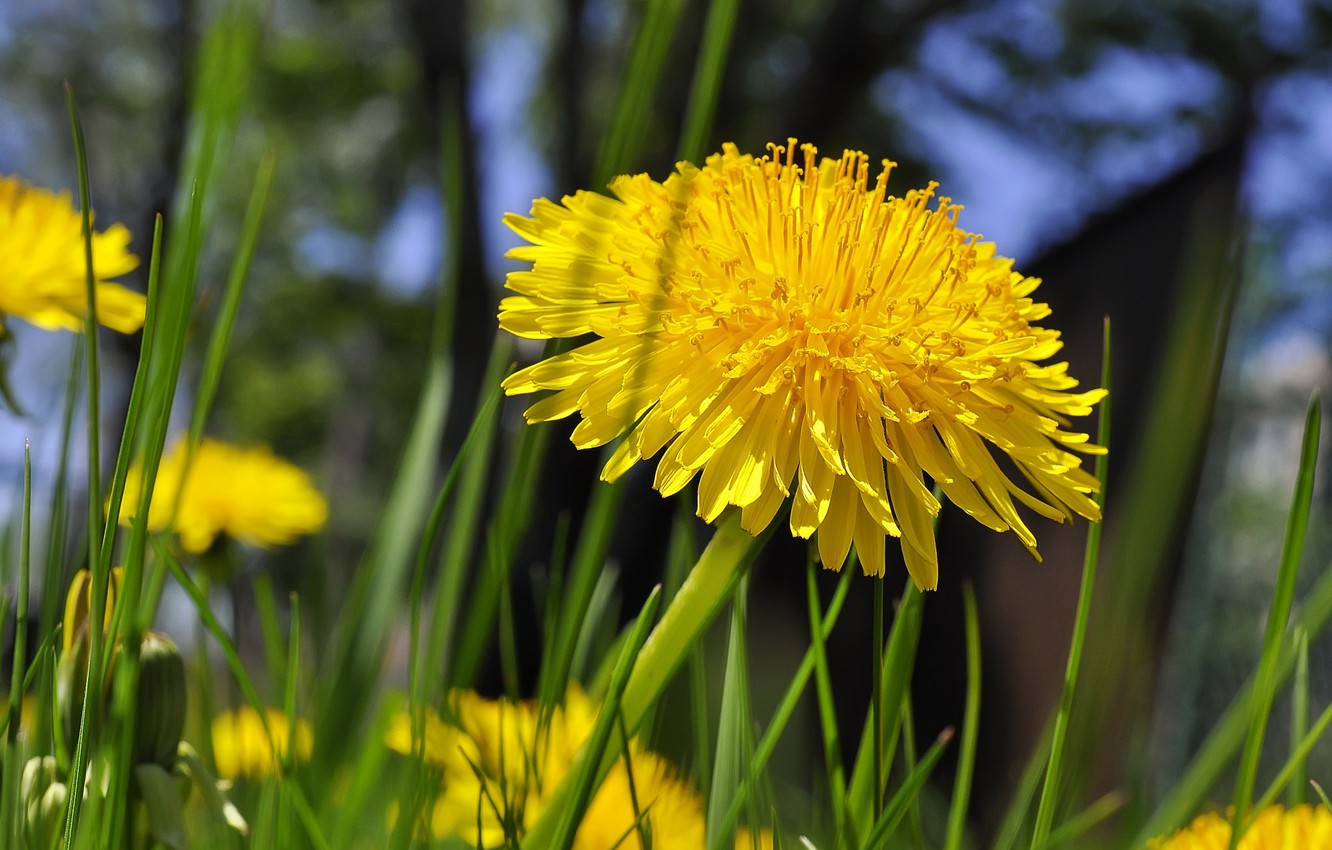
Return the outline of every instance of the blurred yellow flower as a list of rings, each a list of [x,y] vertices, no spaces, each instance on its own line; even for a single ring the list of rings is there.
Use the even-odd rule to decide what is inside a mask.
[[[275,456],[267,447],[240,447],[204,438],[190,456],[188,472],[185,476],[186,447],[183,439],[163,454],[154,486],[147,524],[151,531],[166,529],[180,493],[174,528],[183,548],[192,554],[206,552],[220,533],[242,542],[264,548],[287,544],[325,527],[328,511],[327,503],[305,471]],[[127,526],[134,518],[144,484],[141,463],[136,463],[128,473],[120,514],[120,523]]]
[[[284,712],[274,708],[266,709],[267,732],[259,714],[249,705],[218,715],[212,722],[211,733],[215,765],[219,777],[226,779],[246,778],[259,779],[277,774],[289,751],[295,760],[305,760],[310,757],[313,745],[312,729],[307,721],[298,719],[293,729]]]
[[[1325,807],[1304,805],[1288,810],[1278,804],[1262,810],[1242,837],[1238,845],[1239,850],[1332,850],[1332,815]],[[1168,837],[1155,839],[1148,843],[1149,850],[1228,850],[1231,833],[1229,819],[1214,812],[1198,816],[1190,825]]]
[[[440,793],[427,817],[435,837],[459,837],[477,847],[494,848],[507,843],[506,824],[520,836],[538,819],[548,798],[568,772],[577,752],[590,736],[599,708],[579,690],[570,690],[563,704],[543,716],[535,702],[490,701],[469,692],[453,692],[449,700],[455,723],[447,723],[431,712],[425,718],[424,739],[419,748],[425,761],[441,773]],[[619,759],[591,800],[574,840],[575,850],[643,849],[638,824],[651,831],[651,846],[668,850],[702,847],[705,839],[702,803],[692,788],[666,761],[634,740],[629,745],[629,765]],[[385,736],[389,746],[400,753],[413,754],[410,716],[396,716]]]
[[[0,317],[16,316],[45,329],[82,331],[87,306],[85,256],[81,213],[75,209],[68,192],[58,194],[29,185],[15,177],[0,175],[0,257],[4,257],[0,280]],[[145,320],[145,296],[109,281],[136,268],[139,260],[128,249],[131,234],[125,226],[117,223],[101,233],[94,232],[92,240],[98,322],[124,334],[139,330]]]
[[[959,207],[941,196],[930,210],[935,183],[899,198],[887,194],[888,160],[874,180],[867,155],[854,151],[819,162],[815,146],[790,142],[757,159],[728,144],[701,168],[685,162],[661,184],[642,174],[613,179],[610,197],[590,192],[534,203],[531,218],[510,214],[504,221],[529,243],[508,253],[533,268],[510,273],[498,318],[502,328],[524,338],[597,337],[571,350],[516,372],[503,385],[508,394],[555,390],[525,411],[529,423],[582,414],[571,438],[580,449],[604,445],[627,433],[601,474],[613,481],[642,459],[663,451],[653,485],[666,496],[698,477],[698,515],[712,523],[729,505],[741,508],[743,528],[755,535],[771,522],[789,496],[791,533],[816,540],[825,567],[841,568],[853,540],[866,573],[883,575],[885,534],[901,537],[906,566],[918,587],[937,586],[937,559],[930,517],[940,510],[926,475],[960,508],[995,531],[1012,531],[1035,556],[1037,543],[1014,502],[1054,520],[1099,519],[1095,481],[1072,452],[1102,453],[1084,433],[1068,430],[1068,417],[1088,415],[1105,391],[1070,392],[1077,384],[1062,362],[1039,366],[1062,348],[1058,332],[1035,325],[1051,311],[1029,297],[1040,281],[1019,274],[988,244],[957,226]],[[1007,455],[1035,495],[1010,479],[993,457],[993,446]]]

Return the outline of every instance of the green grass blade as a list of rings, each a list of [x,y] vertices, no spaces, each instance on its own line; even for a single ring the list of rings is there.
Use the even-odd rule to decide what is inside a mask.
[[[649,119],[660,79],[665,68],[668,50],[680,17],[683,4],[680,0],[647,0],[640,25],[636,34],[610,125],[597,156],[594,177],[599,185],[605,184],[613,176],[631,169],[638,159],[649,124]]]
[[[407,571],[415,561],[411,557],[417,537],[427,519],[438,452],[446,424],[452,385],[452,360],[450,354],[456,310],[456,292],[460,281],[460,224],[463,219],[463,182],[462,152],[467,128],[456,90],[446,90],[441,108],[440,172],[449,225],[443,234],[446,256],[454,261],[441,269],[440,293],[435,313],[425,375],[412,429],[372,547],[357,573],[337,627],[327,675],[323,678],[335,689],[350,682],[349,675],[362,682],[374,676],[378,647],[407,581]],[[317,729],[327,728],[324,718],[347,721],[335,711],[324,711]],[[363,633],[368,624],[371,634]]]
[[[1102,523],[1092,523],[1089,528],[1084,556],[1084,562],[1073,630],[1059,706],[1055,719],[1048,762],[1031,841],[1032,850],[1043,848],[1052,828],[1055,810],[1059,802],[1060,783],[1063,779],[1063,757],[1091,612],[1091,605],[1099,557]],[[1101,386],[1107,388],[1111,386],[1111,343],[1110,322],[1107,317],[1104,322],[1102,360]],[[1111,402],[1108,396],[1101,401],[1098,417],[1098,440],[1101,446],[1110,446],[1110,420]],[[1101,486],[1093,497],[1098,507],[1104,508],[1108,467],[1108,454],[1097,455],[1094,474]]]
[[[26,653],[27,623],[29,599],[31,524],[32,480],[31,452],[29,442],[25,439],[24,448],[23,502],[21,522],[19,568],[19,587],[16,603],[15,624],[9,693],[9,727],[8,742],[12,745],[17,742],[22,699],[25,690],[24,681],[27,668]]]
[[[52,486],[47,537],[47,554],[42,586],[46,588],[62,588],[66,556],[65,550],[68,533],[68,471],[74,416],[80,381],[83,338],[81,334],[74,340],[74,348],[67,377],[62,415],[57,466]],[[43,594],[38,632],[46,635],[56,627],[62,596],[59,592]]]
[[[618,724],[628,725],[621,714],[624,696],[643,648],[649,637],[649,631],[660,607],[661,589],[659,585],[650,594],[620,655],[596,723],[571,772],[572,782],[566,781],[561,787],[568,787],[567,806],[550,809],[559,819],[547,845],[541,841],[541,824],[551,819],[543,816],[529,833],[523,846],[529,848],[551,847],[555,850],[569,850],[591,797],[611,760],[618,756],[618,752],[608,749],[612,733]]]
[[[963,727],[957,771],[955,778],[943,850],[962,850],[974,769],[980,713],[981,681],[981,648],[979,620],[973,587],[969,582],[964,587],[964,614],[967,666],[967,688],[964,709]]]
[[[441,663],[437,657],[422,665],[420,653],[422,606],[426,569],[432,549],[442,526],[444,514],[458,485],[465,461],[475,453],[478,443],[490,439],[499,405],[499,394],[495,391],[486,397],[445,477],[418,547],[409,604],[411,613],[409,656],[410,695],[413,704],[424,704],[442,679],[442,673],[422,682],[423,670],[437,670]]]
[[[712,539],[655,629],[644,644],[624,690],[620,705],[624,724],[629,734],[634,734],[680,665],[693,649],[726,600],[730,597],[738,580],[772,529],[771,525],[758,539],[750,537],[739,525],[739,512],[733,512],[721,520]],[[553,833],[549,819],[541,818],[523,845],[530,849],[549,846]],[[545,803],[557,811],[569,804],[573,784],[566,778]]]
[[[287,658],[288,648],[282,634],[276,596],[271,575],[267,572],[257,572],[251,580],[251,584],[257,618],[259,623],[265,662],[271,692],[276,693],[288,677]]]
[[[714,0],[710,3],[677,151],[677,158],[699,163],[709,148],[708,141],[723,79],[725,66],[739,12],[740,0]]]
[[[904,772],[909,776],[918,765],[915,741],[916,735],[912,702],[908,693],[901,706],[901,733],[903,764]],[[908,803],[906,816],[909,833],[908,838],[913,847],[925,847],[923,817],[920,810],[920,796],[915,794]]]
[[[883,657],[880,699],[885,712],[882,717],[885,727],[880,733],[881,747],[880,757],[885,764],[891,762],[900,725],[901,707],[906,700],[921,627],[924,597],[912,584],[908,582],[894,618]],[[849,832],[847,840],[850,846],[860,846],[860,840],[876,822],[874,799],[875,791],[873,711],[871,711],[861,738],[848,789],[846,826]]]
[[[1307,760],[1310,753],[1332,722],[1332,704],[1318,716],[1313,726],[1302,732],[1300,738],[1292,743],[1292,752],[1286,763],[1261,798],[1253,807],[1254,811],[1259,812],[1273,803],[1283,788],[1287,788],[1297,782],[1302,785],[1308,782],[1305,772]],[[1291,808],[1304,802],[1302,793],[1298,801],[1287,803]]]
[[[1136,836],[1134,846],[1144,845],[1150,838],[1173,831],[1190,819],[1226,769],[1235,753],[1244,743],[1249,727],[1257,677],[1256,673],[1237,694],[1194,755],[1186,769]],[[1332,617],[1332,570],[1321,575],[1304,599],[1295,620],[1295,627],[1307,631],[1310,640],[1315,640]],[[1274,668],[1276,688],[1292,673],[1296,660],[1296,648],[1288,645],[1280,648]],[[1304,480],[1312,477],[1313,465],[1303,461],[1303,451],[1301,467],[1297,475],[1296,498],[1300,496]],[[1283,550],[1283,563],[1290,552]],[[1288,525],[1288,538],[1294,529]],[[1296,516],[1292,514],[1291,525],[1295,524]]]
[[[103,557],[109,559],[114,555],[114,532],[120,516],[126,478],[139,437],[143,411],[149,394],[148,382],[153,349],[157,343],[161,301],[160,282],[162,239],[162,216],[155,216],[153,238],[148,272],[147,303],[140,353],[136,367],[107,504],[107,525],[103,539]],[[124,603],[139,603],[142,571],[142,557],[124,557],[126,571]],[[137,615],[130,624],[130,632],[141,632],[145,618]]]
[[[244,697],[257,714],[270,742],[275,740],[267,722],[266,707],[247,671],[236,647],[223,626],[212,611],[208,601],[207,592],[192,580],[186,571],[159,540],[153,539],[155,555],[164,562],[173,576],[192,601],[206,631],[217,642]]]
[[[730,805],[720,828],[720,833],[724,835],[736,827],[743,807],[747,804],[755,787],[789,722],[798,702],[814,672],[814,650],[811,646],[807,651],[784,695],[757,744],[748,770]],[[835,625],[846,598],[856,563],[854,555],[844,565],[837,589],[822,620],[820,635],[825,642]],[[709,850],[724,850],[724,844],[710,845]]]
[[[1249,816],[1249,811],[1264,734],[1278,682],[1277,668],[1279,655],[1284,645],[1287,626],[1293,605],[1297,575],[1306,536],[1311,505],[1321,423],[1321,409],[1316,394],[1308,405],[1300,462],[1277,579],[1264,636],[1251,709],[1249,729],[1242,753],[1233,801],[1234,808],[1231,819],[1230,850],[1237,848]]]
[[[276,167],[276,156],[270,152],[262,158],[243,220],[240,240],[223,293],[222,304],[208,345],[199,377],[195,400],[188,431],[191,444],[196,444],[200,440],[215,397],[240,304],[245,291],[251,265],[262,226],[264,214]]]
[[[452,500],[452,513],[440,557],[433,615],[426,660],[430,677],[422,694],[423,698],[430,699],[440,682],[448,682],[457,660],[455,654],[458,613],[462,604],[464,584],[472,566],[477,532],[483,525],[483,510],[486,504],[486,488],[491,467],[496,431],[494,423],[498,412],[498,384],[509,357],[508,346],[498,341],[493,347],[481,386],[488,388],[478,399],[476,417],[479,426],[473,446],[460,456],[462,463],[457,497]]]
[[[447,308],[440,303],[414,422],[370,548],[357,571],[333,631],[321,678],[324,694],[316,703],[319,714],[316,728],[321,734],[341,736],[357,722],[359,714],[370,707],[363,701],[340,700],[338,693],[367,691],[378,674],[382,646],[408,578],[434,491],[433,482],[451,394],[451,358],[445,345],[447,320],[438,314]]]
[[[104,518],[102,513],[100,471],[100,393],[95,285],[95,272],[93,266],[91,199],[84,137],[71,86],[65,85],[67,111],[72,131],[77,164],[84,247],[86,304],[84,330],[87,373],[87,424],[88,506],[87,527],[88,563],[92,576],[88,620],[90,624],[88,661],[82,699],[82,709],[71,774],[81,777],[90,759],[93,737],[100,731],[100,690],[104,633],[101,627],[106,606],[108,571],[102,566],[101,545]],[[81,794],[69,794],[65,810],[64,846],[72,846],[82,806]]]
[[[843,826],[846,784],[832,683],[829,671],[824,638],[820,626],[822,618],[819,609],[813,546],[808,549],[806,570],[807,576],[806,588],[807,604],[811,633],[811,649],[813,653],[816,689],[821,733],[834,828],[834,834],[840,834]]]
[[[555,642],[544,653],[537,693],[544,704],[553,704],[561,698],[567,686],[579,636],[583,630],[589,605],[599,577],[604,569],[620,507],[623,502],[623,480],[609,484],[600,484],[594,487],[568,576],[560,612],[557,618]]]
[[[746,744],[751,722],[746,633],[748,580],[742,576],[734,592],[723,683],[721,710],[710,785],[711,791],[707,806],[707,846],[734,846],[735,837],[733,829],[723,829],[723,814],[728,808],[743,777],[741,773],[748,748]]]
[[[1290,760],[1291,770],[1286,803],[1289,808],[1294,808],[1305,803],[1305,787],[1307,779],[1307,754],[1299,756],[1302,740],[1308,735],[1310,697],[1309,682],[1308,637],[1304,629],[1296,629],[1295,636],[1297,659],[1292,695],[1292,711],[1290,737],[1291,753]],[[1254,808],[1260,812],[1265,803]]]
[[[25,681],[28,666],[26,660],[26,642],[30,570],[30,563],[32,471],[30,446],[25,439],[24,455],[23,513],[21,518],[18,595],[16,600],[15,625],[9,692],[9,707],[6,716],[8,733],[5,738],[3,768],[3,786],[0,790],[0,829],[6,846],[19,847],[22,827],[18,815],[20,808],[19,780],[21,767],[19,740],[22,701],[26,692]]]
[[[897,791],[885,806],[882,814],[876,821],[870,831],[864,846],[867,850],[878,850],[884,846],[910,808],[941,756],[944,748],[954,735],[951,727],[945,729],[938,737],[917,766],[911,771]]]
[[[1098,799],[1084,810],[1067,819],[1051,832],[1046,845],[1053,847],[1070,846],[1088,832],[1122,809],[1125,801],[1120,793],[1110,793]]]
[[[534,496],[538,489],[538,480],[552,432],[549,427],[526,427],[515,436],[515,446],[510,455],[514,459],[506,474],[501,490],[500,502],[487,537],[486,569],[481,575],[474,592],[466,628],[459,637],[451,683],[459,687],[469,687],[474,683],[491,642],[491,635],[500,595],[500,586],[509,579],[518,545],[526,533],[531,515]]]

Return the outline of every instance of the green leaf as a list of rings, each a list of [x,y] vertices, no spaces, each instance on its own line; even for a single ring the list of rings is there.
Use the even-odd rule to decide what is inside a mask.
[[[186,850],[186,837],[183,813],[185,806],[176,778],[157,764],[141,764],[134,767],[134,773],[140,798],[144,805],[150,834],[157,841],[175,850]]]

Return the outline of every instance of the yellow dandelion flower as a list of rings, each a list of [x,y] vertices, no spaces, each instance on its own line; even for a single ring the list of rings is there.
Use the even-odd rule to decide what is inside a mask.
[[[1084,433],[1068,430],[1068,417],[1087,415],[1105,391],[1069,392],[1077,385],[1064,362],[1042,365],[1062,347],[1058,332],[1037,325],[1051,310],[1029,297],[1040,281],[1020,274],[993,247],[957,225],[960,207],[941,196],[930,209],[936,183],[896,198],[887,194],[890,161],[873,180],[867,155],[853,151],[818,162],[816,148],[791,141],[759,159],[728,145],[699,168],[685,162],[662,183],[640,174],[611,181],[612,197],[584,191],[556,202],[537,200],[530,218],[509,214],[505,222],[529,243],[508,254],[533,266],[510,274],[499,314],[500,327],[524,338],[597,337],[569,351],[520,370],[503,382],[507,394],[555,390],[525,411],[529,423],[582,414],[571,438],[578,448],[600,447],[627,433],[601,472],[612,481],[644,458],[662,452],[653,485],[666,496],[698,477],[698,514],[711,523],[730,505],[740,508],[743,528],[755,535],[771,522],[789,496],[791,533],[816,540],[825,567],[841,568],[853,541],[868,574],[883,575],[885,534],[900,537],[907,567],[918,587],[934,588],[938,564],[930,519],[940,509],[925,476],[966,512],[995,531],[1012,531],[1034,555],[1037,540],[1017,511],[1015,501],[1051,519],[1098,518],[1097,483],[1073,452],[1100,453]],[[995,460],[992,446],[1007,454],[1035,494],[1011,480]]]
[[[246,778],[259,779],[277,774],[282,761],[290,751],[296,760],[306,760],[311,756],[313,745],[313,733],[308,722],[299,718],[294,727],[283,712],[274,708],[266,709],[267,732],[263,721],[253,707],[247,705],[230,712],[223,712],[210,724],[215,765],[219,777],[226,779]]]
[[[426,715],[423,741],[418,747],[424,760],[441,773],[440,792],[427,817],[431,833],[440,838],[456,837],[482,848],[503,846],[516,830],[520,837],[540,816],[549,797],[567,774],[580,748],[589,739],[600,708],[578,689],[570,690],[563,705],[543,714],[535,702],[491,701],[469,692],[454,692],[449,699],[454,723],[445,722],[432,712]],[[668,849],[702,847],[705,836],[702,803],[690,785],[679,777],[668,762],[631,740],[629,764],[618,761],[590,801],[573,843],[576,850],[610,850],[617,847],[643,848],[639,826],[651,833],[651,845]],[[404,713],[394,718],[386,734],[387,745],[398,752],[414,755],[410,717]]]
[[[752,830],[747,827],[740,827],[736,834],[736,850],[774,850],[775,844],[773,832],[768,829]]]
[[[87,307],[85,256],[81,213],[75,208],[68,192],[58,194],[29,185],[15,177],[0,175],[0,256],[5,258],[0,280],[0,316],[17,316],[45,329],[82,331]],[[109,281],[136,268],[139,260],[128,249],[131,234],[125,226],[117,223],[101,233],[94,232],[92,242],[97,318],[100,323],[122,333],[136,332],[144,322],[146,303],[145,296]]]
[[[273,455],[267,447],[240,447],[204,438],[189,457],[189,475],[185,475],[186,447],[183,439],[163,454],[157,473],[147,523],[149,530],[158,531],[166,528],[176,509],[174,527],[183,548],[192,554],[206,552],[220,533],[242,542],[264,548],[292,543],[299,537],[319,531],[327,523],[328,505],[305,471]],[[134,518],[144,484],[141,464],[135,464],[128,473],[119,521],[127,526]]]
[[[1239,841],[1238,850],[1332,850],[1332,815],[1325,807],[1304,805],[1287,810],[1278,804],[1263,809]],[[1226,850],[1229,846],[1231,831],[1229,819],[1215,813],[1208,813],[1198,817],[1188,826],[1168,837],[1148,841],[1148,850]]]

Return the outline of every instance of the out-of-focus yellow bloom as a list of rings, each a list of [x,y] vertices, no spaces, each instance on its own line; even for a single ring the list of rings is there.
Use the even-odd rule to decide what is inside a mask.
[[[589,342],[514,373],[502,384],[508,394],[554,390],[525,411],[529,423],[582,415],[571,436],[578,448],[600,447],[625,436],[601,472],[612,481],[643,459],[661,453],[653,486],[668,496],[698,478],[698,516],[711,523],[729,506],[741,508],[741,526],[754,535],[770,524],[789,497],[791,534],[816,540],[825,567],[841,568],[854,541],[865,572],[883,575],[885,535],[900,537],[906,566],[919,588],[937,586],[937,558],[931,518],[941,509],[927,481],[937,483],[949,499],[990,529],[1012,532],[1036,556],[1036,539],[1015,504],[1052,519],[1101,518],[1091,494],[1099,487],[1077,456],[1105,451],[1069,427],[1069,417],[1088,415],[1106,391],[1070,392],[1077,384],[1063,362],[1042,365],[1063,347],[1057,331],[1038,326],[1051,310],[1030,297],[1041,281],[1017,273],[992,245],[957,226],[959,206],[942,197],[929,209],[936,184],[892,198],[886,189],[892,162],[873,175],[867,155],[853,150],[820,162],[815,146],[790,142],[757,159],[728,144],[700,168],[685,162],[662,183],[642,174],[613,179],[610,197],[590,192],[534,203],[530,217],[509,214],[504,221],[529,243],[507,254],[533,267],[510,273],[505,286],[517,293],[500,303],[499,326],[531,340],[593,336]],[[1010,459],[1031,492],[1000,468],[995,449]]]
[[[222,713],[212,721],[211,732],[215,764],[218,776],[225,779],[245,778],[258,779],[277,774],[282,760],[286,759],[288,752],[298,761],[309,759],[313,746],[313,733],[307,721],[299,718],[293,728],[283,711],[273,708],[266,709],[267,731],[258,713],[251,706],[245,705],[233,711]]]
[[[204,438],[189,456],[186,475],[186,441],[181,440],[163,454],[155,481],[147,523],[149,530],[160,531],[169,525],[179,492],[179,507],[175,514],[174,528],[182,546],[187,552],[202,553],[209,549],[219,534],[226,534],[239,541],[264,548],[292,543],[299,537],[319,531],[327,522],[328,504],[305,471],[275,456],[267,447],[242,447]],[[128,473],[120,514],[120,523],[127,526],[134,518],[144,483],[141,463],[135,463]]]
[[[62,630],[62,655],[69,655],[79,641],[87,641],[89,637],[89,612],[92,602],[92,575],[87,569],[81,569],[76,572],[67,591]],[[117,598],[123,581],[123,567],[113,567],[108,577],[103,622],[103,633],[111,625]]]
[[[736,850],[774,850],[774,839],[772,830],[763,829],[756,832],[746,827],[742,827],[737,830],[736,839]]]
[[[459,837],[474,846],[489,848],[503,845],[513,835],[506,835],[506,823],[521,836],[540,815],[547,799],[567,774],[579,749],[590,736],[599,708],[580,691],[571,690],[562,704],[543,717],[536,703],[485,700],[473,693],[456,692],[449,697],[456,725],[427,713],[423,743],[417,746],[426,762],[441,771],[440,792],[428,816],[429,827],[436,837]],[[619,759],[592,799],[574,840],[576,850],[605,850],[643,847],[638,826],[651,831],[653,848],[695,850],[706,841],[702,805],[693,789],[665,760],[644,748],[636,739],[629,746],[629,764]],[[407,755],[413,752],[410,717],[401,714],[391,725],[386,738],[390,747]]]
[[[1304,805],[1288,810],[1277,804],[1263,809],[1238,843],[1239,850],[1332,850],[1332,815],[1325,807]],[[1170,836],[1149,841],[1148,850],[1228,850],[1231,835],[1230,820],[1216,813],[1207,813],[1196,818],[1190,825]]]
[[[0,317],[17,316],[47,330],[82,330],[87,309],[85,255],[81,213],[74,208],[69,192],[58,194],[28,185],[17,177],[0,176],[0,271]],[[130,233],[124,225],[116,223],[101,233],[94,232],[92,241],[97,318],[100,323],[122,333],[133,333],[143,325],[146,307],[145,296],[109,281],[138,267],[138,258],[128,251]]]

